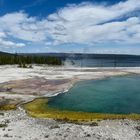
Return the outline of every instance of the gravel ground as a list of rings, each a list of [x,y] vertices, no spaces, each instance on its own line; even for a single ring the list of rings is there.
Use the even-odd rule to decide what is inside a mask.
[[[98,121],[98,126],[83,125],[79,125],[71,123],[62,122],[58,122],[51,119],[37,119],[29,117],[22,108],[18,108],[18,109],[14,111],[0,112],[0,124],[7,124],[7,126],[5,127],[0,127],[0,140],[52,140],[139,140],[140,138],[140,121],[124,120],[110,120]],[[4,113],[4,116],[1,114]]]

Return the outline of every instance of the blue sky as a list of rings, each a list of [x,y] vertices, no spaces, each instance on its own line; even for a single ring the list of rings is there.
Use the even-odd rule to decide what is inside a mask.
[[[82,1],[84,0],[58,0],[60,1],[54,0],[12,0],[12,3],[11,0],[0,0],[0,15],[3,15],[7,13],[21,11],[19,10],[24,10],[26,12],[31,16],[38,16],[45,17],[50,14],[54,12],[55,12],[61,8],[62,8],[69,4],[78,4],[84,2],[92,2],[100,4],[105,3],[110,4],[114,4],[121,1],[122,0],[88,0]]]
[[[17,52],[28,52],[26,53],[35,52],[72,52],[95,53],[111,53],[140,54],[140,0],[87,0],[89,1],[78,0],[17,0],[0,0],[0,51]]]

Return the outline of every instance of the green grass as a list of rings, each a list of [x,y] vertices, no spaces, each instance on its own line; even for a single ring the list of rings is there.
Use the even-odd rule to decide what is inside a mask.
[[[7,127],[7,124],[3,123],[5,124],[0,124],[0,128]]]
[[[46,99],[41,98],[43,99],[39,98],[41,99],[36,99],[30,103],[24,104],[24,108],[26,109],[27,113],[33,117],[40,118],[52,118],[58,120],[70,121],[81,122],[87,122],[99,120],[108,119],[127,119],[140,120],[140,114],[127,114],[129,115],[123,114],[111,114],[93,113],[82,112],[70,111],[64,111],[48,107],[47,105],[48,101],[48,99],[44,98]]]

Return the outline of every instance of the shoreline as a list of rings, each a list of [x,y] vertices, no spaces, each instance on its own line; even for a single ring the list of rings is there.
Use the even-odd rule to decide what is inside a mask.
[[[83,123],[82,122],[89,122],[96,121],[97,119],[104,120],[110,119],[108,120],[115,119],[127,119],[136,120],[140,120],[140,114],[136,113],[123,114],[103,113],[89,112],[79,111],[67,110],[63,110],[55,108],[48,107],[47,105],[49,101],[49,99],[55,96],[60,96],[58,95],[63,94],[67,92],[74,86],[79,82],[89,81],[93,80],[92,81],[94,80],[92,79],[88,80],[81,80],[77,81],[72,85],[67,90],[60,92],[57,93],[52,96],[47,96],[36,98],[29,102],[25,103],[23,108],[27,111],[28,115],[33,116],[31,117],[42,118],[51,118],[61,120],[68,120],[66,121],[71,122],[73,121],[79,123],[77,122]],[[78,113],[78,116],[84,116],[84,114],[88,115],[88,116],[81,119],[77,117],[73,118],[71,118],[71,115],[76,116],[77,116]],[[140,74],[127,74],[125,75],[117,75],[117,77],[138,75]],[[43,111],[40,111],[40,109],[42,105],[43,107],[45,103],[46,108],[43,109]],[[108,77],[104,77],[104,79],[113,77],[115,76],[110,76]],[[33,107],[37,109],[30,109],[30,106],[35,106]],[[39,100],[43,100],[39,104],[38,103]],[[57,116],[62,113],[64,115],[59,115],[60,117]],[[100,81],[102,79],[101,77]],[[52,117],[49,116],[53,115],[52,116]],[[98,80],[100,79],[95,79]],[[40,106],[40,108],[38,107],[39,106]],[[83,120],[81,121],[78,120]],[[37,104],[39,105],[35,105]],[[48,114],[50,115],[47,115]],[[91,121],[90,120],[91,118]]]
[[[66,122],[83,123],[91,123],[98,120],[112,120],[116,119],[117,120],[122,119],[139,120],[140,120],[140,114],[133,113],[129,114],[118,114],[104,113],[86,112],[78,111],[60,110],[55,108],[51,108],[47,106],[47,104],[49,100],[48,98],[37,98],[30,102],[23,105],[23,107],[27,112],[28,115],[37,118],[45,118],[43,119],[51,118],[57,120],[66,121]]]

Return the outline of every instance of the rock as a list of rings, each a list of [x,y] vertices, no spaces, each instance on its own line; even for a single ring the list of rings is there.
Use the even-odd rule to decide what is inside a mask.
[[[13,137],[8,135],[9,134],[4,134],[3,138],[4,137]]]
[[[92,126],[98,126],[98,123],[97,122],[93,122],[89,125]]]
[[[48,138],[49,136],[50,135],[45,135],[44,138]]]
[[[54,125],[50,126],[50,130],[51,129],[61,128],[57,125]]]
[[[136,130],[140,131],[140,126],[134,127],[136,128]]]
[[[86,137],[91,137],[91,135],[89,134],[87,134]]]

